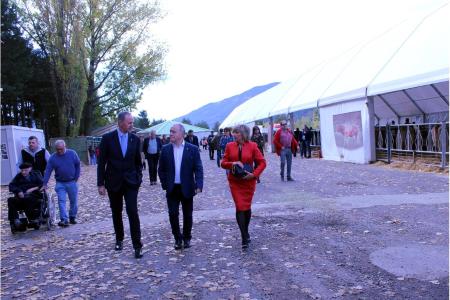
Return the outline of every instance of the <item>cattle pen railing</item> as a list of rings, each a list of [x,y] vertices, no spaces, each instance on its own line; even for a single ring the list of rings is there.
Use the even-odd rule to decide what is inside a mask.
[[[449,158],[449,122],[442,122],[440,123],[407,124],[375,126],[376,154],[377,160],[385,161],[389,163],[393,161],[405,161],[414,163],[418,161],[432,165],[440,165],[441,169],[447,167]]]

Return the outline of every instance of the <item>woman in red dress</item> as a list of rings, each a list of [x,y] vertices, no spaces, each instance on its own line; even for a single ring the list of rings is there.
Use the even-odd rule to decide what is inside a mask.
[[[256,181],[266,167],[266,162],[256,143],[249,141],[250,135],[250,128],[244,125],[239,125],[233,129],[233,135],[236,142],[231,142],[226,145],[225,152],[221,164],[222,168],[230,170],[233,169],[233,165],[238,165],[244,168],[244,164],[252,166],[256,163],[257,167],[253,171],[248,173],[245,177],[241,178],[235,177],[230,171],[227,175],[231,192],[236,208],[236,218],[242,237],[242,247],[247,248],[250,241],[250,236],[248,232],[248,228],[251,217],[251,204],[256,186]],[[239,151],[241,148],[241,158],[239,158]]]

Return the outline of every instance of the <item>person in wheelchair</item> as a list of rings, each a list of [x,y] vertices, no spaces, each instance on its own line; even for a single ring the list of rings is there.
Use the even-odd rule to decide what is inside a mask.
[[[19,216],[19,211],[24,211],[29,221],[29,225],[36,228],[39,228],[39,223],[40,207],[43,196],[42,192],[40,190],[43,184],[43,179],[39,171],[32,171],[32,165],[26,162],[19,165],[20,171],[9,184],[9,191],[14,193],[14,197],[8,198],[8,216],[11,226],[12,231],[26,231],[26,224],[23,224]]]

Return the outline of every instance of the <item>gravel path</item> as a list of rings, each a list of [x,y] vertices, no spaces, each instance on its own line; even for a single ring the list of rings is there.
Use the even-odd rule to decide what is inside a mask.
[[[83,166],[80,184],[79,217],[80,224],[64,229],[30,231],[12,236],[6,218],[6,205],[7,189],[2,187],[1,241],[2,245],[1,299],[23,298],[38,299],[104,299],[192,299],[327,299],[334,298],[357,299],[448,299],[448,175],[395,170],[372,165],[359,165],[313,159],[294,159],[292,172],[296,182],[280,182],[278,158],[270,153],[267,157],[268,165],[255,194],[251,227],[252,245],[248,251],[241,252],[238,230],[234,218],[234,209],[224,171],[202,151],[205,174],[205,191],[194,199],[194,222],[192,248],[181,251],[173,250],[164,194],[159,186],[149,186],[147,173],[138,197],[144,244],[144,259],[138,260],[133,259],[130,239],[126,236],[123,253],[112,251],[114,239],[107,198],[97,196],[95,167]],[[400,255],[396,261],[388,260],[385,255]],[[420,260],[414,255],[422,253],[430,260]]]

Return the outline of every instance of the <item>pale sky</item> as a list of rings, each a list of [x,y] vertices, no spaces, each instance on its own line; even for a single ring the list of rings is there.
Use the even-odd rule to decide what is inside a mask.
[[[166,80],[149,86],[145,89],[141,102],[137,106],[138,110],[147,110],[150,119],[156,118],[173,119],[211,102],[215,102],[241,93],[255,86],[286,80],[299,75],[311,67],[350,48],[355,44],[379,33],[413,13],[430,10],[446,1],[440,0],[317,0],[313,1],[293,0],[229,0],[225,1],[205,0],[161,0],[161,7],[168,15],[154,27],[153,33],[158,40],[167,44],[168,52],[165,61],[168,76]]]

